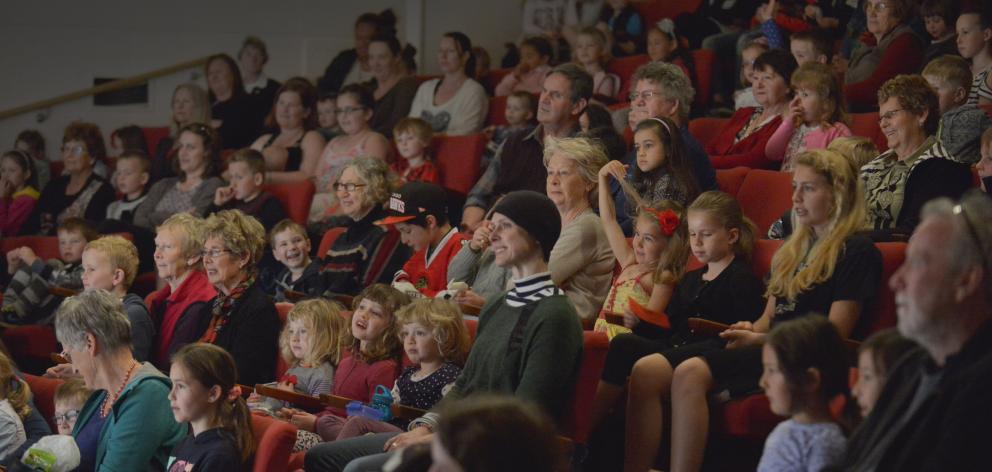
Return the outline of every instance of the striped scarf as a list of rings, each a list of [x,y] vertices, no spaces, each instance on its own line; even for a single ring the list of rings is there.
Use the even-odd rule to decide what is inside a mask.
[[[217,336],[229,321],[232,313],[233,305],[255,281],[255,276],[251,275],[236,286],[226,296],[221,290],[217,289],[217,296],[214,300],[212,307],[212,317],[208,327],[199,341],[214,344]]]
[[[543,299],[552,296],[565,293],[553,283],[550,272],[544,272],[519,279],[513,281],[513,286],[506,296],[506,302],[510,307],[517,308]]]

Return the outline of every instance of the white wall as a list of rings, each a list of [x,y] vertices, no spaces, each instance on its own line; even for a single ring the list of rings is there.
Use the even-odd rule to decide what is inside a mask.
[[[265,73],[280,80],[293,75],[319,76],[335,53],[352,45],[352,21],[363,12],[393,8],[399,18],[400,39],[410,30],[416,37],[407,39],[419,48],[423,73],[437,72],[435,57],[439,36],[448,30],[461,30],[490,51],[496,63],[502,55],[502,43],[520,35],[520,0],[368,0],[356,1],[252,0],[141,2],[118,0],[91,0],[84,2],[59,2],[45,1],[0,3],[0,111],[91,86],[94,77],[124,77],[219,52],[235,54],[245,34],[255,34],[267,42],[270,58]],[[75,119],[96,122],[106,135],[121,125],[163,126],[169,121],[171,92],[177,84],[202,75],[199,70],[191,70],[149,82],[149,105],[112,107],[93,107],[92,97],[63,104],[41,113],[36,111],[0,121],[0,149],[11,147],[18,131],[29,128],[40,129],[48,142],[48,158],[60,159],[59,149],[63,128]],[[38,123],[38,114],[47,114],[47,119]]]

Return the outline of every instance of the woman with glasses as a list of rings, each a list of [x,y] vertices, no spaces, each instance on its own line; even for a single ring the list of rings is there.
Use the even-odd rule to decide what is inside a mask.
[[[271,298],[263,292],[257,281],[258,272],[257,268],[265,246],[265,230],[257,220],[237,210],[224,210],[211,215],[205,222],[205,240],[200,254],[208,280],[216,289],[217,295],[210,303],[210,313],[205,319],[206,324],[199,341],[214,344],[227,350],[234,358],[240,382],[247,385],[274,381],[281,323]]]
[[[868,34],[852,52],[845,75],[843,92],[850,112],[862,112],[873,111],[876,106],[876,92],[885,82],[899,74],[911,74],[920,69],[925,46],[909,25],[909,21],[917,11],[918,3],[911,0],[865,0],[864,5],[866,14]]]
[[[860,175],[865,187],[867,208],[867,227],[875,231],[874,238],[878,240],[897,239],[906,240],[919,222],[922,206],[931,199],[942,196],[958,199],[972,184],[972,176],[968,165],[949,160],[949,154],[934,135],[937,131],[939,122],[938,97],[922,76],[901,75],[886,82],[877,93],[880,117],[879,125],[887,140],[889,149],[861,168]]]
[[[395,274],[409,258],[411,253],[408,247],[400,244],[400,234],[392,227],[379,226],[374,223],[386,217],[385,203],[398,185],[397,177],[389,169],[384,160],[370,157],[359,157],[346,166],[333,186],[343,215],[328,222],[329,226],[342,226],[346,229],[334,242],[326,254],[321,255],[323,265],[321,272],[329,293],[354,295],[366,287],[377,282],[389,284]],[[319,241],[321,230],[312,228],[311,232]]]
[[[68,126],[64,131],[62,151],[66,174],[54,178],[43,188],[38,202],[29,218],[21,228],[21,234],[29,235],[34,234],[51,236],[55,235],[57,226],[67,218],[78,217],[93,222],[98,222],[104,218],[107,206],[116,198],[113,188],[95,172],[95,163],[102,161],[106,153],[101,131],[95,124],[76,122]]]
[[[333,186],[345,166],[358,157],[371,157],[386,160],[391,146],[385,136],[371,129],[369,124],[373,114],[375,102],[371,91],[364,86],[353,84],[344,87],[336,99],[336,112],[338,123],[344,134],[334,138],[326,146],[316,167],[315,176],[316,193],[311,206],[309,221],[315,223],[340,213]]]

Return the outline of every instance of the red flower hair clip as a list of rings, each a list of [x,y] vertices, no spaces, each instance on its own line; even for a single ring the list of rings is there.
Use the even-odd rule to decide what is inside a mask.
[[[680,222],[678,215],[671,209],[660,211],[654,208],[648,207],[643,207],[643,210],[654,216],[657,220],[663,234],[667,237],[671,237],[679,226]]]

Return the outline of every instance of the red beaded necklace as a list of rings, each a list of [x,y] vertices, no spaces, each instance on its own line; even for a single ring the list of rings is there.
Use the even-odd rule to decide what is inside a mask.
[[[112,405],[120,395],[130,379],[133,372],[140,364],[132,359],[132,364],[128,370],[121,384],[113,396],[113,401],[109,401],[111,397],[108,392],[102,403],[99,411],[101,418],[106,418],[110,412],[108,408],[107,409],[108,404]]]

